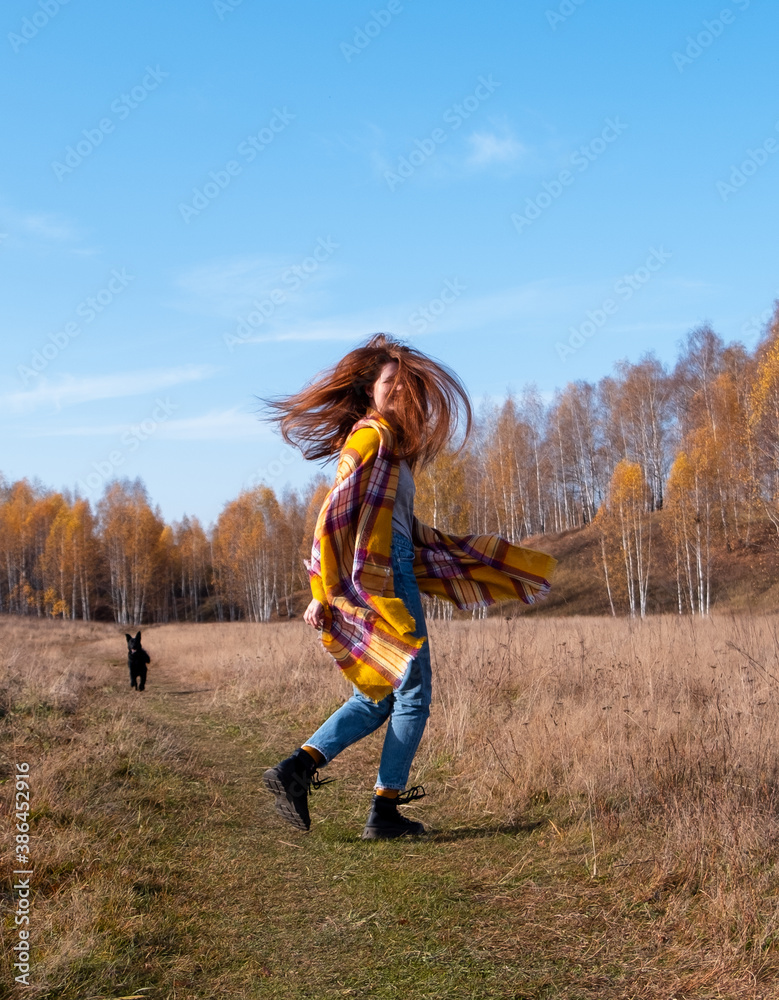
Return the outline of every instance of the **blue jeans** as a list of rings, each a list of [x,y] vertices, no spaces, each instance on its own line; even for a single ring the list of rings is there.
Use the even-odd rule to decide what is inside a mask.
[[[403,790],[406,785],[410,768],[426,725],[430,709],[432,678],[429,642],[425,642],[409,667],[399,687],[376,704],[355,688],[352,696],[306,741],[306,745],[314,748],[329,762],[347,747],[376,730],[387,720],[387,726],[376,785],[377,789]],[[417,624],[414,634],[419,637],[427,635],[421,599],[413,569],[414,547],[409,538],[393,531],[391,552],[395,595],[401,599]]]

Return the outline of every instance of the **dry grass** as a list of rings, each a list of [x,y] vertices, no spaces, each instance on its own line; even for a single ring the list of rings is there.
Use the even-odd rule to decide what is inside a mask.
[[[522,617],[430,624],[436,701],[411,780],[425,782],[430,797],[415,813],[434,829],[430,839],[415,845],[365,845],[358,841],[380,748],[380,733],[346,752],[328,768],[340,780],[313,800],[314,830],[306,839],[280,828],[257,783],[262,768],[300,743],[346,693],[338,674],[303,624],[172,625],[143,629],[151,661],[147,693],[130,692],[122,628],[107,625],[6,619],[0,622],[4,778],[19,760],[30,760],[34,799],[37,941],[33,997],[114,997],[146,985],[153,997],[271,996],[776,997],[777,957],[779,643],[775,616],[712,617],[709,621],[663,617],[643,621]],[[316,980],[296,979],[303,955]]]

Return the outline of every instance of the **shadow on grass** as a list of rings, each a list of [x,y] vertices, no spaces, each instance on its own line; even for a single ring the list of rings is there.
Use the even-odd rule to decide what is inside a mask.
[[[398,843],[405,844],[444,843],[489,838],[503,835],[513,836],[528,835],[546,824],[546,820],[539,820],[509,825],[503,824],[494,826],[462,827],[442,830],[431,828],[423,835],[418,837],[405,837],[395,838],[388,841],[377,840],[366,842],[362,840],[360,834],[339,825],[329,824],[329,829],[320,831],[325,840],[331,843]]]
[[[210,688],[204,688],[200,689],[191,689],[187,690],[158,692],[168,695],[175,696],[189,695],[199,693],[205,693],[212,692],[216,689]]]
[[[491,826],[467,827],[457,827],[450,829],[439,830],[431,829],[428,834],[429,839],[438,842],[450,842],[464,840],[493,837],[499,835],[517,836],[530,833],[545,825],[545,820],[539,820],[513,824],[503,824]]]

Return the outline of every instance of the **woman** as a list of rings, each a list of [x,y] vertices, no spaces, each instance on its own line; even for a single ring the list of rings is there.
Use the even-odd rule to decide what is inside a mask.
[[[298,446],[308,459],[324,458],[341,452],[335,483],[323,502],[316,525],[309,570],[313,597],[303,617],[307,624],[321,631],[322,643],[354,686],[354,693],[298,750],[264,774],[264,785],[276,796],[276,811],[295,828],[309,830],[308,792],[322,784],[315,773],[347,747],[387,723],[375,792],[362,839],[385,839],[424,833],[424,826],[403,816],[396,807],[426,794],[419,785],[402,794],[430,711],[431,665],[420,591],[449,599],[462,609],[486,606],[507,598],[531,603],[547,593],[555,560],[492,535],[452,537],[419,522],[413,514],[414,471],[431,461],[454,436],[463,408],[468,438],[472,417],[467,393],[455,373],[418,350],[378,333],[294,396],[269,402],[286,441]]]

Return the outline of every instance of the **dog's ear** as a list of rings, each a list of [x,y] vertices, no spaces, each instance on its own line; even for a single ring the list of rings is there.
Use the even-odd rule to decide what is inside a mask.
[[[132,642],[132,638],[130,634],[125,633],[126,640],[128,645]]]
[[[135,637],[135,641],[140,642],[141,638],[141,631],[138,631]]]

